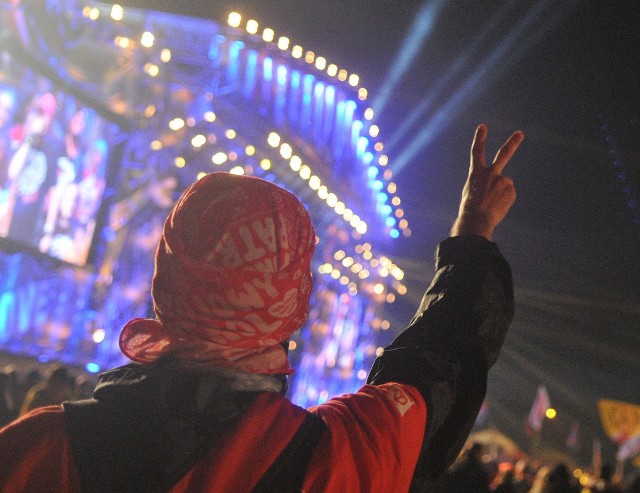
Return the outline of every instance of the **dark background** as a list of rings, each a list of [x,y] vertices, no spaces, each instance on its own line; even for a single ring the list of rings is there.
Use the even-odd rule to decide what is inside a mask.
[[[529,445],[523,425],[539,384],[545,384],[559,416],[543,425],[541,442],[566,452],[564,442],[574,421],[580,425],[579,460],[589,461],[593,439],[602,439],[606,463],[614,460],[615,449],[600,425],[597,408],[598,398],[616,399],[640,405],[640,204],[640,89],[640,5],[633,1],[453,1],[443,2],[430,34],[405,73],[392,88],[390,101],[376,119],[384,142],[432,90],[459,57],[469,53],[468,63],[436,94],[432,108],[389,152],[390,166],[412,142],[417,132],[442,108],[447,111],[434,127],[434,136],[395,175],[413,235],[393,244],[393,258],[406,272],[411,294],[395,306],[393,316],[396,332],[408,321],[433,273],[431,258],[436,243],[446,237],[456,213],[459,194],[467,172],[468,150],[475,126],[482,121],[490,125],[489,148],[492,155],[512,130],[522,129],[527,138],[505,172],[514,179],[519,199],[494,238],[512,264],[516,291],[516,316],[501,358],[489,378],[489,423],[516,439],[525,450]],[[285,0],[218,2],[187,0],[160,1],[122,0],[123,6],[146,7],[225,22],[228,13],[235,10],[303,46],[360,76],[372,100],[384,89],[391,68],[416,15],[426,3],[412,0]],[[498,19],[472,53],[468,50],[494,18]],[[473,86],[466,86],[474,73],[481,75]],[[447,102],[457,97],[458,104],[448,107]],[[500,55],[494,51],[499,45],[505,48]]]

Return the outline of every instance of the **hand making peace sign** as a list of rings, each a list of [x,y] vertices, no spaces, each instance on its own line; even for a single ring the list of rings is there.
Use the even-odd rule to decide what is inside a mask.
[[[485,162],[485,149],[488,126],[482,124],[477,127],[471,150],[469,174],[463,189],[458,216],[451,230],[451,236],[474,235],[480,235],[491,241],[493,230],[503,219],[515,201],[516,194],[513,182],[510,178],[502,175],[503,170],[525,137],[521,131],[514,132],[498,151],[491,165],[487,166]]]

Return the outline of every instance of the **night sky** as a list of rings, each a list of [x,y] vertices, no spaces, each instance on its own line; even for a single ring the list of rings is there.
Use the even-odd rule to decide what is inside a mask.
[[[388,102],[376,119],[384,142],[427,97],[431,108],[388,149],[390,166],[412,148],[416,149],[395,176],[413,234],[412,238],[399,240],[390,254],[405,271],[411,292],[405,301],[396,305],[393,319],[397,332],[408,321],[433,273],[432,261],[434,246],[447,236],[467,172],[468,151],[475,126],[482,121],[489,125],[489,151],[491,155],[513,130],[524,130],[525,142],[504,172],[514,179],[519,199],[494,237],[513,267],[517,312],[502,355],[491,374],[489,383],[490,423],[528,447],[523,425],[539,384],[546,384],[558,418],[543,425],[542,442],[564,451],[564,442],[574,421],[580,423],[581,460],[590,459],[592,439],[602,439],[605,461],[612,461],[615,450],[600,426],[596,404],[600,397],[640,404],[640,85],[640,3],[629,1],[453,1],[443,2],[432,22],[432,29],[406,70],[390,88]],[[121,5],[153,8],[224,21],[232,9],[299,44],[360,75],[372,101],[389,87],[390,72],[413,22],[426,4],[412,0],[284,0],[219,2],[128,0]],[[428,139],[414,140],[424,126],[431,129]]]

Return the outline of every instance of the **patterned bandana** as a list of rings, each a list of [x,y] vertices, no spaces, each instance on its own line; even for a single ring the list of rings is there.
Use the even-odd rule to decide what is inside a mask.
[[[134,319],[126,324],[120,335],[120,348],[125,355],[136,362],[150,363],[168,354],[189,365],[221,367],[262,374],[292,374],[286,353],[280,344],[306,322],[311,287],[310,261],[315,245],[315,235],[308,212],[294,195],[275,185],[259,178],[221,173],[212,173],[197,181],[185,191],[167,218],[156,254],[152,293],[156,319]]]

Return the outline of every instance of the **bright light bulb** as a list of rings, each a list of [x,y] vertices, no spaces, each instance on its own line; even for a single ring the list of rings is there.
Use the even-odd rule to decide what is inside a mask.
[[[213,164],[220,165],[227,161],[228,157],[224,152],[219,152],[215,154],[214,154],[211,159],[213,163]]]
[[[327,198],[328,194],[328,190],[326,186],[322,185],[318,188],[318,195],[320,199],[324,200]]]
[[[152,32],[147,31],[142,34],[140,42],[143,47],[149,48],[153,46],[155,39],[155,38]]]
[[[298,59],[299,59],[302,57],[303,53],[303,49],[301,46],[297,45],[295,45],[294,47],[293,45],[292,51],[291,53],[293,58]]]
[[[171,53],[170,49],[166,48],[164,48],[161,52],[160,57],[162,62],[164,63],[168,63],[171,59]]]
[[[280,137],[277,133],[273,132],[272,132],[268,135],[267,142],[271,147],[278,147],[280,144]]]
[[[270,160],[265,158],[261,160],[260,165],[262,169],[267,170],[271,169],[271,162]]]
[[[369,135],[372,137],[377,137],[377,136],[379,133],[379,127],[376,125],[371,125],[369,129]]]
[[[369,121],[373,119],[374,114],[374,110],[371,108],[367,108],[364,113],[364,118]]]
[[[206,121],[211,123],[215,121],[216,120],[216,116],[214,112],[212,111],[208,111],[204,113],[203,117]]]
[[[255,154],[256,150],[254,146],[252,145],[247,145],[245,149],[245,154],[248,156],[252,156]]]
[[[291,157],[290,164],[290,168],[294,171],[299,171],[301,167],[302,163],[301,159],[298,155],[294,155]]]
[[[117,4],[112,5],[111,14],[111,18],[116,21],[118,21],[122,20],[124,15],[124,11],[123,7]]]
[[[246,30],[249,34],[256,34],[258,30],[258,22],[252,19],[247,21]]]
[[[334,64],[330,64],[327,68],[327,74],[332,77],[334,77],[336,76],[338,71],[338,67]]]
[[[283,143],[280,147],[280,154],[284,159],[288,159],[291,158],[293,152],[292,148],[289,144],[285,143]]]
[[[359,83],[359,76],[355,74],[351,74],[348,79],[349,86],[350,85],[354,87],[358,85]]]
[[[205,144],[207,140],[205,136],[201,134],[199,134],[194,136],[191,140],[191,142],[192,146],[197,148],[201,147]]]
[[[290,41],[289,38],[285,37],[280,37],[277,44],[278,48],[283,51],[288,49]]]
[[[318,190],[321,185],[321,181],[319,177],[315,175],[314,175],[309,178],[309,187],[314,190]]]
[[[342,69],[338,71],[338,79],[341,81],[345,81],[347,78],[348,74],[346,70]]]
[[[236,166],[229,170],[230,175],[231,174],[238,175],[244,175],[244,169],[240,166]]]
[[[263,40],[266,42],[272,42],[274,39],[275,34],[272,28],[265,28],[263,32]]]
[[[176,131],[184,127],[185,123],[184,119],[179,118],[175,118],[169,122],[169,128],[175,131]]]
[[[307,180],[310,178],[311,174],[311,169],[306,165],[302,165],[300,169],[299,174],[301,178]]]
[[[185,161],[184,157],[179,156],[175,158],[174,163],[176,167],[180,168],[184,168],[186,164],[186,159]]]
[[[367,89],[363,88],[360,88],[358,91],[358,97],[361,101],[365,101],[366,100],[368,96],[368,92]]]
[[[324,70],[326,67],[327,62],[325,58],[323,57],[317,57],[315,61],[315,67],[320,70]]]
[[[236,12],[231,12],[229,15],[228,20],[228,24],[232,27],[239,27],[241,23],[241,19],[242,19],[240,14]]]

